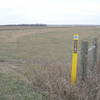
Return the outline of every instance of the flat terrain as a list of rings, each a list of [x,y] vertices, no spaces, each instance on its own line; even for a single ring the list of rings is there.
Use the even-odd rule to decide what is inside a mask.
[[[71,26],[67,27],[16,27],[6,27],[2,26],[4,27],[0,27],[0,100],[41,100],[43,99],[42,95],[31,89],[30,83],[27,79],[26,75],[29,74],[32,67],[45,66],[48,64],[52,64],[54,63],[59,64],[66,65],[71,63],[72,41],[72,37],[74,32],[78,32],[80,36],[80,42],[85,39],[89,40],[90,42],[91,38],[96,37],[100,38],[100,27],[94,26],[72,27]]]

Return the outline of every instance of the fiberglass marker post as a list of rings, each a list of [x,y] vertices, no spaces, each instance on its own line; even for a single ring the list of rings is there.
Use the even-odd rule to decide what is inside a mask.
[[[75,83],[77,78],[77,71],[78,57],[78,51],[77,53],[78,45],[79,35],[75,33],[73,36],[74,46],[72,54],[72,65],[71,78],[71,83]]]

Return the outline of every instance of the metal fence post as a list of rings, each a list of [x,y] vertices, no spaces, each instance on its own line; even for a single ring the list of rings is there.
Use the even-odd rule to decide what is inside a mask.
[[[81,64],[80,62],[81,66],[81,80],[85,81],[85,80],[87,77],[87,71],[88,57],[88,41],[82,41],[81,48]]]

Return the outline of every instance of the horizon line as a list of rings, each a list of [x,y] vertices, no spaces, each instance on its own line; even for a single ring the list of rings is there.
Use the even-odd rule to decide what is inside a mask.
[[[42,24],[40,23],[36,24],[38,23],[34,24],[29,24],[25,23],[27,24],[0,24],[0,26],[24,26],[24,25],[28,26],[29,25],[30,26],[35,25],[40,26],[38,25],[42,26],[40,25],[51,26],[100,26],[100,24]]]

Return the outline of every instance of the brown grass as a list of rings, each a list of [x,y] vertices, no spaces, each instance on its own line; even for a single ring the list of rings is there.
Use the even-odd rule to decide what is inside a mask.
[[[78,81],[76,85],[71,85],[70,82],[70,70],[71,66],[70,65],[71,61],[72,43],[72,36],[73,32],[79,32],[80,36],[80,41],[84,39],[89,39],[95,36],[99,36],[100,32],[100,28],[92,27],[76,27],[48,28],[32,28],[34,27],[28,28],[24,28],[16,29],[16,26],[15,29],[10,29],[6,30],[6,29],[0,31],[0,69],[2,73],[7,73],[12,75],[10,76],[14,76],[14,80],[18,75],[22,81],[22,78],[26,84],[27,80],[28,82],[32,86],[33,90],[34,92],[34,90],[45,96],[48,100],[100,100],[100,88],[99,90],[100,79],[99,70],[100,72],[99,66],[99,62],[97,66],[98,67],[95,67],[92,73],[92,75],[89,75],[87,80],[86,82],[82,82]],[[8,86],[8,91],[9,89],[9,84]],[[24,95],[24,90],[23,93]]]
[[[39,92],[43,94],[46,98],[47,96],[47,100],[100,100],[100,76],[99,72],[100,70],[98,70],[99,66],[97,67],[96,65],[95,67],[92,73],[93,73],[92,75],[88,76],[87,80],[85,82],[79,81],[75,84],[73,86],[70,82],[70,68],[68,66],[64,66],[55,64],[51,65],[53,64],[46,66],[43,67],[43,66],[37,69],[37,68],[33,70],[30,74],[30,76],[28,76],[28,79],[31,83],[33,85],[33,89],[34,89]]]

